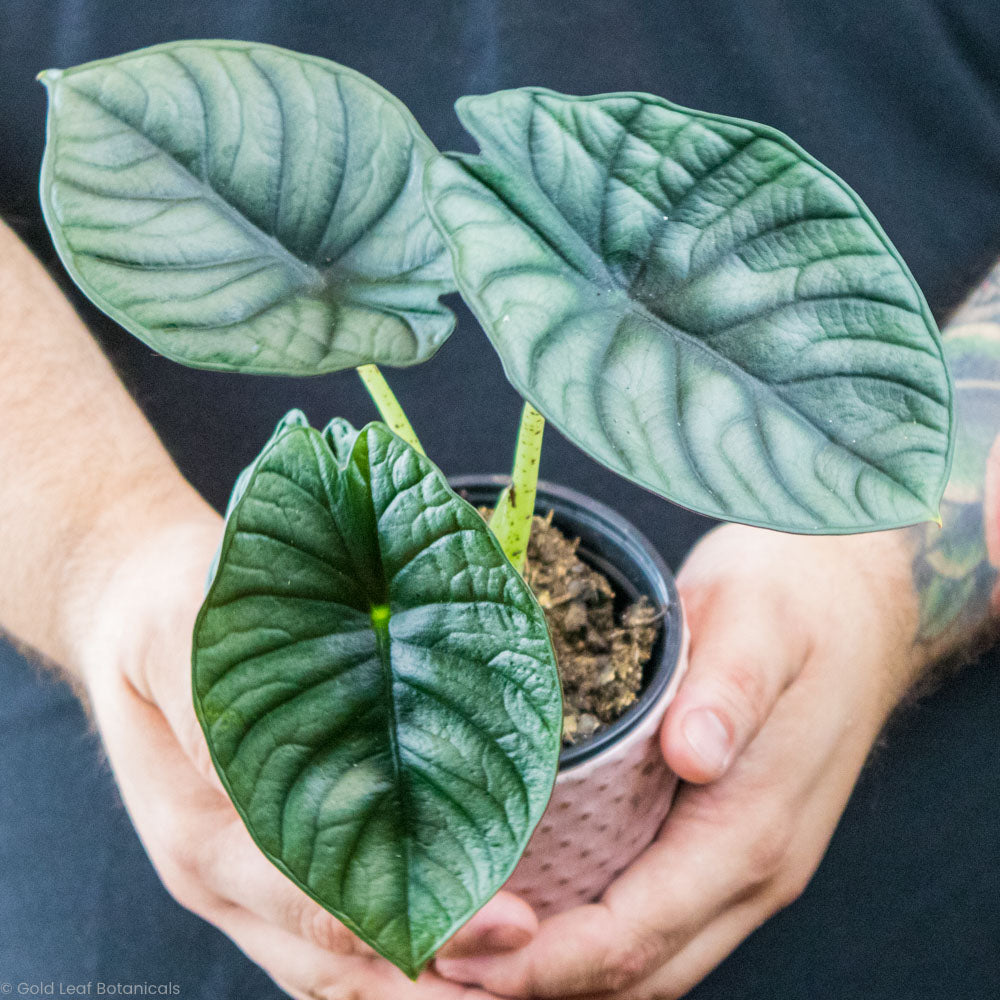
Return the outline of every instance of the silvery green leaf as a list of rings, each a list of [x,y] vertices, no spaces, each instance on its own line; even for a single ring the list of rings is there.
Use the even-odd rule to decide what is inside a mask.
[[[435,220],[452,249],[460,291],[485,328],[517,390],[578,446],[617,472],[678,503],[708,515],[801,532],[844,532],[896,526],[936,517],[950,459],[951,390],[936,328],[915,281],[869,211],[844,183],[778,131],[757,124],[684,109],[643,93],[574,98],[538,88],[460,99],[458,114],[481,147],[481,154],[440,156],[429,164],[425,192]]]
[[[420,189],[423,169],[434,148],[403,105],[371,80],[335,63],[257,43],[185,40],[41,75],[51,98],[41,190],[45,215],[63,262],[76,282],[96,304],[155,350],[188,366],[304,376],[369,363],[408,365],[428,358],[450,333],[454,319],[437,297],[453,288],[450,261],[424,210]]]

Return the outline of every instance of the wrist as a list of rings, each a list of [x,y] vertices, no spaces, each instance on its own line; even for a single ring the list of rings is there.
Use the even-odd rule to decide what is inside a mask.
[[[172,468],[170,476],[147,477],[95,508],[65,554],[60,581],[60,617],[57,626],[60,661],[76,682],[89,689],[99,671],[119,668],[139,653],[132,647],[170,615],[161,583],[178,557],[205,561],[205,571],[221,537],[221,519]],[[203,590],[199,584],[191,598],[199,601]]]
[[[881,697],[874,705],[885,719],[922,678],[931,662],[928,650],[918,642],[920,603],[912,572],[910,528],[830,539],[840,550],[845,560],[844,591],[852,597],[852,618],[870,644],[880,666],[878,680]]]

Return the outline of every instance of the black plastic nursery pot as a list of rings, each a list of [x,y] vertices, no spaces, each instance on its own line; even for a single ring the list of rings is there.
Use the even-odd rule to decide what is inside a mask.
[[[660,723],[686,666],[687,641],[682,607],[673,577],[653,545],[631,524],[607,506],[566,487],[539,482],[535,512],[545,515],[552,510],[554,524],[571,537],[580,538],[578,552],[583,560],[606,575],[615,589],[622,609],[644,594],[662,614],[660,631],[644,673],[640,698],[616,722],[561,753],[559,776],[548,807],[508,885],[527,899],[542,916],[597,898],[604,889],[653,839],[669,808],[678,781],[663,760],[657,737]],[[492,506],[509,479],[498,475],[468,475],[451,478],[452,487],[475,506]]]
[[[616,590],[616,610],[621,610],[642,595],[647,596],[655,608],[663,612],[660,631],[649,661],[644,670],[641,697],[622,717],[590,738],[563,750],[560,756],[560,770],[566,770],[592,758],[620,740],[639,724],[668,688],[678,663],[682,637],[682,611],[674,578],[657,551],[640,531],[609,507],[575,490],[540,480],[537,491],[536,512],[541,515],[553,511],[553,523],[569,536],[580,538],[579,554],[584,561],[606,575]],[[500,475],[465,475],[449,478],[452,488],[476,507],[493,506],[510,479]]]

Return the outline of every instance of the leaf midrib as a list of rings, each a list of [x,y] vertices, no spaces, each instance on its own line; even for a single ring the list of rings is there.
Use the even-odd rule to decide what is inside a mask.
[[[400,726],[396,703],[395,680],[392,662],[392,640],[390,628],[393,613],[385,570],[384,555],[382,551],[379,516],[375,506],[375,491],[373,485],[372,439],[375,435],[369,432],[366,440],[364,476],[368,483],[367,496],[370,503],[373,527],[383,587],[383,597],[379,602],[371,601],[371,625],[376,637],[376,651],[382,668],[384,685],[389,708],[387,726],[393,771],[393,782],[398,802],[402,813],[412,813],[410,797],[405,791],[404,772],[399,739]],[[406,937],[412,967],[418,964],[414,953],[414,939],[411,915],[410,882],[413,868],[412,845],[409,837],[401,837],[405,874],[402,880],[403,896],[401,917],[406,928]],[[352,449],[352,461],[354,451],[361,440],[360,435]],[[344,471],[335,463],[337,475]]]
[[[582,250],[595,266],[595,273],[603,276],[611,290],[618,293],[625,304],[622,313],[630,312],[659,329],[665,330],[679,341],[701,352],[751,386],[751,391],[758,395],[763,388],[766,396],[773,398],[795,418],[835,447],[844,451],[865,467],[892,483],[915,501],[921,509],[927,510],[927,504],[911,487],[877,465],[848,444],[833,437],[806,414],[777,387],[765,381],[727,356],[714,350],[698,336],[676,326],[653,312],[631,294],[631,289],[622,285],[609,269],[603,259],[575,229],[534,177],[533,184],[561,224],[560,228],[568,231],[577,250]],[[558,259],[589,285],[596,284],[594,276],[583,270],[502,193],[479,177],[471,165],[490,162],[491,147],[485,147],[479,156],[464,155],[456,161],[473,181],[496,197],[507,210],[543,242]],[[861,293],[841,297],[877,301]],[[884,303],[914,315],[918,314],[897,303]],[[507,166],[502,159],[493,163],[502,169]],[[921,394],[935,403],[939,402],[920,389]],[[854,215],[845,218],[861,217]]]

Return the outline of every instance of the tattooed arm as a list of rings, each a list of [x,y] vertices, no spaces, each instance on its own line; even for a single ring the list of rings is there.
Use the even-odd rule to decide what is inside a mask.
[[[945,353],[954,380],[957,436],[953,466],[941,509],[943,528],[926,524],[910,530],[913,541],[913,579],[919,602],[918,640],[926,659],[958,662],[995,633],[1000,606],[997,584],[1000,567],[1000,261],[973,294],[957,310],[943,330]]]

